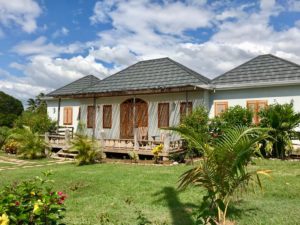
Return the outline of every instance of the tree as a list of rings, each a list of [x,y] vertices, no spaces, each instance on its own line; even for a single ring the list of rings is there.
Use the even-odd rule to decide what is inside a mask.
[[[265,109],[261,111],[259,115],[261,119],[260,124],[261,127],[268,127],[272,129],[269,136],[273,137],[268,139],[272,146],[272,153],[271,151],[272,156],[277,157],[282,159],[286,157],[286,153],[293,149],[291,138],[298,135],[295,131],[295,128],[299,125],[300,121],[300,113],[295,113],[293,106],[293,102],[285,104],[278,104],[278,103],[270,105]]]
[[[27,111],[34,112],[38,112],[47,113],[47,106],[46,102],[43,98],[45,97],[45,94],[43,93],[41,93],[35,97],[35,99],[32,98],[28,99],[27,104],[28,106]]]
[[[256,181],[252,178],[257,177],[257,182],[260,186],[260,181],[259,174],[266,174],[271,171],[256,171],[248,172],[247,165],[251,162],[251,158],[258,151],[257,144],[258,142],[267,138],[269,129],[259,128],[249,128],[240,126],[225,129],[223,135],[218,138],[213,142],[207,143],[198,138],[199,134],[195,136],[195,132],[189,129],[171,128],[190,140],[202,150],[203,154],[203,159],[198,166],[185,172],[180,179],[180,188],[185,188],[191,185],[202,187],[207,190],[200,208],[198,219],[199,224],[225,224],[227,211],[228,206],[232,200],[233,196],[240,190],[245,190],[251,181]]]
[[[0,126],[5,126],[12,127],[15,120],[23,111],[24,110],[21,101],[11,96],[4,93],[5,92],[0,91]]]

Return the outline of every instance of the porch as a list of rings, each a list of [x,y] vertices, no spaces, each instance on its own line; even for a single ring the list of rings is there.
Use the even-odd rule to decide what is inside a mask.
[[[170,155],[184,151],[183,144],[183,139],[174,140],[170,140],[170,136],[167,132],[164,136],[163,140],[149,140],[127,139],[103,139],[105,138],[96,139],[99,145],[99,148],[105,153],[116,153],[127,154],[134,151],[139,155],[153,156],[152,149],[156,146],[161,144],[164,146],[163,151],[160,155],[162,157],[168,158]],[[61,157],[73,158],[74,154],[70,153],[66,153],[69,148],[70,148],[73,137],[73,133],[68,130],[66,130],[64,135],[58,134],[52,134],[46,133],[43,136],[48,144],[51,150],[58,149],[57,155]]]

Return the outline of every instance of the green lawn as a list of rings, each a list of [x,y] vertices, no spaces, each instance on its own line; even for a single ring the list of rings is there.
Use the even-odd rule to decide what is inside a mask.
[[[203,192],[198,188],[192,188],[180,193],[176,189],[178,176],[190,167],[182,165],[176,166],[148,166],[113,164],[101,164],[79,167],[72,164],[64,164],[34,168],[18,169],[6,171],[0,171],[0,186],[13,181],[33,177],[51,168],[55,172],[53,178],[56,182],[57,190],[68,192],[66,224],[101,224],[101,220],[108,218],[112,224],[136,224],[137,210],[141,211],[147,218],[156,224],[172,224],[177,225],[192,224],[192,217],[191,213],[201,201]],[[253,168],[268,169],[273,170],[272,179],[263,178],[264,192],[250,193],[246,194],[244,198],[234,203],[234,207],[230,209],[230,218],[240,224],[248,225],[255,224],[293,225],[300,224],[300,162],[257,160]]]

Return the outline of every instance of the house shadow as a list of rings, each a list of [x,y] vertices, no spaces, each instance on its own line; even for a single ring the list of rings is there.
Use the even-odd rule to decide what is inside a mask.
[[[172,219],[172,225],[189,225],[194,224],[192,217],[192,213],[193,209],[197,207],[196,205],[187,203],[184,204],[179,201],[178,194],[180,192],[176,191],[173,187],[165,187],[161,190],[153,195],[160,198],[154,201],[157,203],[166,202],[168,206]]]

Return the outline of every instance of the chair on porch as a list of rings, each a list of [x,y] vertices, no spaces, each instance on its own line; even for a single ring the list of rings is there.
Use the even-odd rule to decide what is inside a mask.
[[[148,136],[148,127],[138,127],[138,139],[139,143],[141,146],[145,146],[147,144]]]

